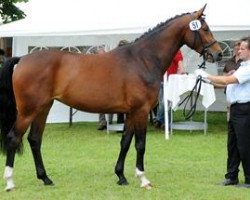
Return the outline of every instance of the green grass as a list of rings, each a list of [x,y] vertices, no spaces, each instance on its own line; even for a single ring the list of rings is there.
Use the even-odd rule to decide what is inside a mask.
[[[43,153],[44,161],[48,174],[55,184],[53,187],[47,186],[43,186],[42,182],[36,179],[34,165],[31,153],[25,136],[24,142],[25,150],[24,155],[16,157],[14,172],[14,179],[17,187],[15,191],[8,193],[4,191],[5,183],[2,178],[0,185],[0,199],[41,200],[59,200],[70,199],[74,200],[83,199],[106,199],[110,200],[123,199],[151,199],[192,200],[243,200],[250,199],[250,190],[231,187],[225,187],[218,184],[223,180],[226,167],[226,114],[208,112],[208,119],[209,126],[207,135],[203,136],[203,131],[174,131],[174,135],[168,141],[164,139],[164,134],[160,131],[155,131],[153,127],[149,125],[147,137],[147,145],[145,157],[145,168],[147,178],[151,181],[154,186],[152,190],[148,191],[139,187],[139,183],[135,176],[135,157],[134,140],[132,144],[125,163],[125,174],[130,184],[127,186],[121,187],[116,184],[117,178],[113,171],[119,151],[120,134],[112,133],[108,134],[96,130],[96,123],[75,123],[72,128],[68,128],[68,124],[48,124],[45,130],[42,149]],[[3,173],[5,160],[4,156],[0,154],[0,162],[2,166],[1,174]],[[176,120],[180,119],[181,113],[176,113]],[[240,173],[241,182],[243,180],[242,169]],[[198,113],[196,118],[201,118],[202,113]]]

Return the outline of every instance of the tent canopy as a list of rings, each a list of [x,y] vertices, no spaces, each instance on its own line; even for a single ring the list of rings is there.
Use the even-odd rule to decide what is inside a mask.
[[[8,24],[0,26],[0,37],[29,36],[45,36],[68,35],[88,35],[111,34],[121,34],[140,33],[145,32],[148,28],[152,28],[158,24],[178,14],[193,12],[199,9],[207,3],[207,7],[205,11],[207,21],[213,31],[236,30],[250,30],[250,23],[245,14],[248,10],[250,4],[248,0],[238,0],[236,13],[235,10],[235,3],[223,0],[219,1],[209,0],[202,0],[189,2],[185,0],[176,0],[170,3],[165,0],[155,0],[154,3],[147,1],[145,2],[129,0],[122,2],[115,0],[108,0],[104,1],[98,0],[94,0],[86,2],[81,0],[67,0],[63,1],[59,0],[31,0],[27,4],[19,4],[28,16],[24,19]]]

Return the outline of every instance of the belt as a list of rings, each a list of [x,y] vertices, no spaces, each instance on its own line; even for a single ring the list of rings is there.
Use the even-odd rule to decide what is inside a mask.
[[[235,103],[234,101],[231,105],[231,106],[234,105],[241,104],[242,105],[246,104],[250,104],[250,101],[245,102],[237,101]]]

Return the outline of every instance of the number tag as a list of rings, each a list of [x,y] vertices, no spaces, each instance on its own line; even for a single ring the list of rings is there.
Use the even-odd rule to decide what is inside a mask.
[[[198,20],[194,20],[189,23],[190,30],[195,31],[199,30],[201,27],[201,22]]]

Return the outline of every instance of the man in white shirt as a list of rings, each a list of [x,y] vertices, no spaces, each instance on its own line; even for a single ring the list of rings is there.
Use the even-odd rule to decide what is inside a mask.
[[[250,188],[250,37],[241,38],[241,42],[239,52],[239,56],[242,61],[240,66],[232,75],[226,76],[216,76],[210,75],[203,71],[199,69],[194,72],[198,75],[201,75],[205,79],[206,79],[213,84],[218,85],[222,85],[227,86],[226,92],[227,100],[231,105],[230,110],[230,117],[228,123],[228,138],[227,149],[228,153],[227,166],[227,172],[225,175],[225,179],[222,184],[226,186],[231,185],[236,185],[240,187]],[[240,161],[242,165],[245,178],[244,184],[238,184],[239,182],[238,176]]]

